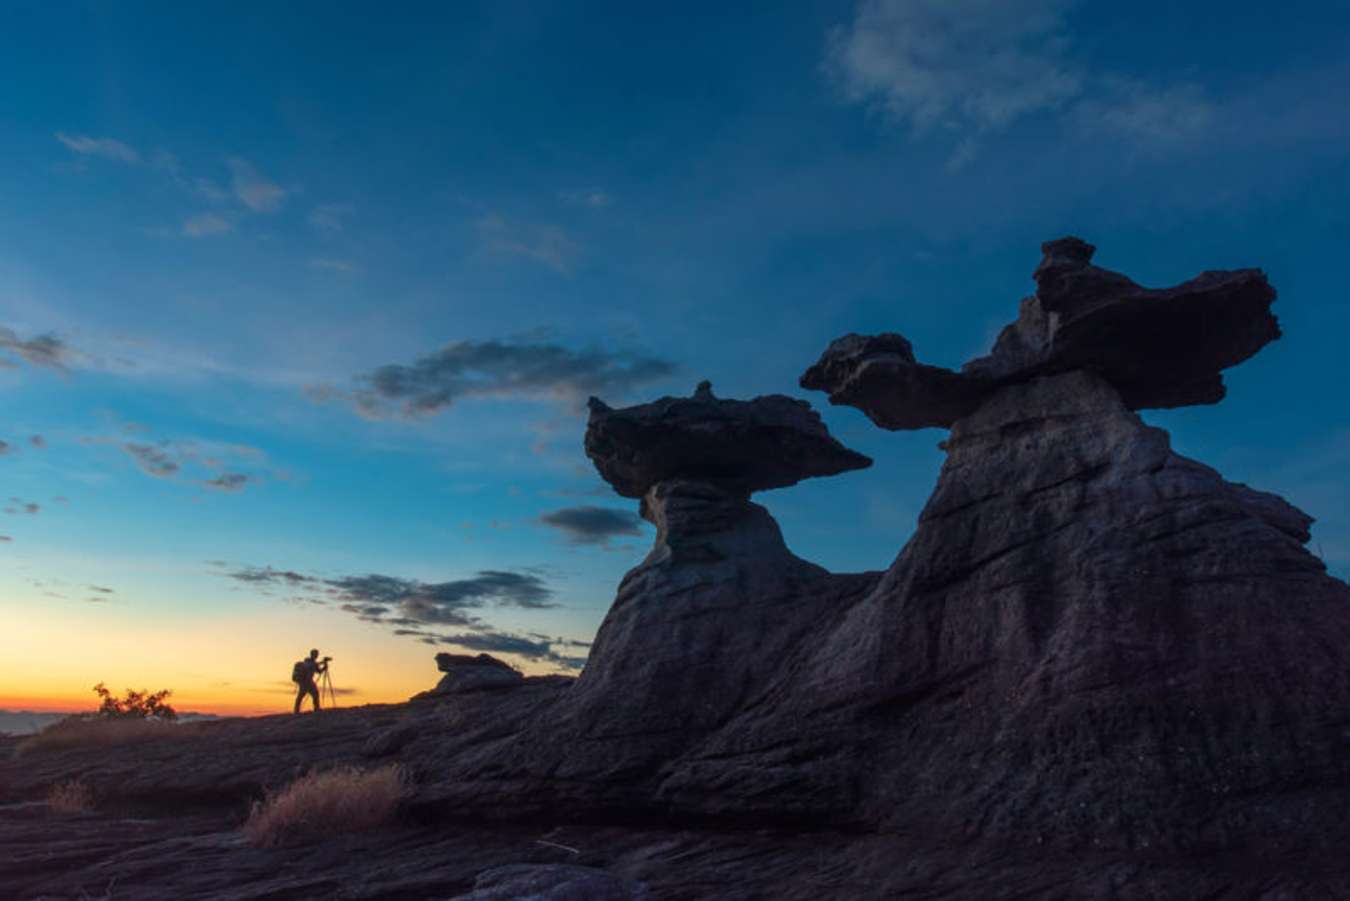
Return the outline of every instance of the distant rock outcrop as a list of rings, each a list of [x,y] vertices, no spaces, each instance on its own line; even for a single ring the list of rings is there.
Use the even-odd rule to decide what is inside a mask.
[[[459,655],[447,653],[438,653],[435,658],[439,670],[445,674],[434,689],[427,693],[432,695],[455,694],[465,692],[513,688],[525,683],[523,674],[503,661],[484,653],[476,655]]]

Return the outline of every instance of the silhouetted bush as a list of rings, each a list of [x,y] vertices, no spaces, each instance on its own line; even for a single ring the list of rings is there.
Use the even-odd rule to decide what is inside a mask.
[[[92,688],[101,701],[98,711],[99,716],[118,719],[153,718],[164,720],[174,720],[177,716],[176,711],[164,700],[173,693],[170,689],[156,692],[126,690],[124,698],[118,700],[101,682]]]
[[[246,836],[253,845],[268,847],[296,843],[309,839],[319,839],[333,833],[366,831],[391,823],[408,788],[402,767],[393,764],[367,771],[346,767],[308,774],[254,805],[250,818],[243,827]]]

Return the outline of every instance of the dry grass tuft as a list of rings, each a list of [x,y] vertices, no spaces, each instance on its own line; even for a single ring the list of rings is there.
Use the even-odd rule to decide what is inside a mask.
[[[72,815],[91,812],[94,808],[93,794],[89,787],[79,780],[70,780],[54,786],[48,796],[48,803],[51,810],[59,814]]]
[[[95,716],[71,716],[54,723],[38,733],[20,741],[14,750],[20,755],[37,751],[54,751],[72,748],[117,745],[172,736],[181,728],[175,724],[151,719],[129,718],[118,719]]]
[[[254,806],[251,816],[242,829],[253,845],[268,847],[290,844],[339,832],[358,832],[377,828],[391,822],[407,789],[406,777],[401,767],[393,764],[367,771],[346,767],[306,775]]]

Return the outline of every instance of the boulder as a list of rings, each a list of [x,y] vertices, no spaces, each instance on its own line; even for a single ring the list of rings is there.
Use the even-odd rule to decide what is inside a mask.
[[[462,655],[439,653],[436,657],[438,669],[445,674],[434,689],[425,694],[435,695],[456,694],[467,692],[515,688],[525,683],[523,674],[506,663],[488,654]]]
[[[651,403],[615,410],[593,396],[589,402],[590,414],[585,437],[585,451],[601,475],[622,497],[641,498],[657,483],[671,479],[691,479],[717,483],[743,493],[790,486],[808,477],[833,475],[870,466],[872,460],[836,442],[808,403],[781,395],[768,395],[745,401],[715,398],[708,382],[702,382],[690,398],[663,397]]]

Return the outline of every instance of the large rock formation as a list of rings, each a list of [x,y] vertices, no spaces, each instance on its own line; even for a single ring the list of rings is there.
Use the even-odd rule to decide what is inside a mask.
[[[1120,846],[1226,846],[1255,841],[1308,843],[1350,814],[1350,590],[1305,549],[1311,518],[1277,497],[1224,481],[1214,470],[1172,452],[1166,432],[1144,425],[1130,407],[1209,402],[1223,395],[1218,373],[1280,334],[1267,308],[1274,295],[1259,272],[1209,273],[1169,291],[1151,292],[1088,264],[1091,246],[1068,239],[1047,244],[1037,292],[989,356],[962,369],[984,385],[983,397],[953,423],[942,474],[913,537],[874,591],[847,612],[770,704],[746,719],[734,742],[709,745],[708,756],[725,762],[730,743],[753,752],[785,718],[809,724],[803,742],[833,741],[858,780],[843,804],[871,823],[934,823],[963,834],[996,834]],[[947,405],[949,386],[917,390],[911,363],[886,384],[874,357],[839,352],[867,341],[853,337],[836,342],[802,382],[826,386],[889,427],[912,427],[913,410]],[[898,396],[912,412],[891,415]],[[822,779],[809,765],[799,778]]]

